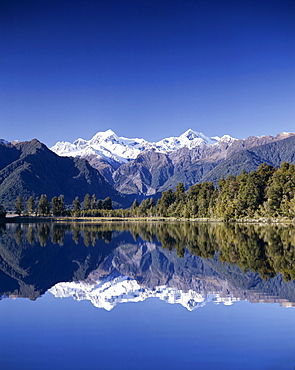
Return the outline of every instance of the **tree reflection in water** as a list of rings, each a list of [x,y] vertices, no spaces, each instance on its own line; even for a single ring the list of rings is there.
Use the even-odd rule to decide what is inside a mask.
[[[173,252],[180,259],[186,259],[183,268],[188,262],[188,255],[200,257],[205,261],[206,265],[211,267],[222,276],[234,280],[246,288],[249,283],[242,272],[250,271],[258,274],[264,282],[280,273],[285,281],[295,280],[295,267],[293,263],[295,255],[294,247],[295,243],[295,230],[294,226],[245,224],[172,222],[166,223],[104,223],[98,224],[77,222],[73,223],[51,223],[12,224],[0,224],[0,272],[1,294],[13,294],[27,296],[34,299],[59,281],[83,280],[104,261],[120,246],[124,245],[126,252],[132,246],[132,253],[137,254],[143,241],[154,245],[167,251],[164,257],[169,259],[169,252]],[[174,260],[166,263],[171,265],[174,270],[177,262]],[[149,263],[147,259],[144,263]],[[237,266],[242,270],[237,270]]]

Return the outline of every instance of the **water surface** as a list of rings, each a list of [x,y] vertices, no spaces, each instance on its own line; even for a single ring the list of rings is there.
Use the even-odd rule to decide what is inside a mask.
[[[293,369],[295,365],[295,289],[293,264],[295,232],[292,227],[251,226],[176,223],[172,224],[60,224],[37,223],[33,224],[8,224],[0,228],[0,271],[1,369],[176,369],[187,367],[198,369]]]

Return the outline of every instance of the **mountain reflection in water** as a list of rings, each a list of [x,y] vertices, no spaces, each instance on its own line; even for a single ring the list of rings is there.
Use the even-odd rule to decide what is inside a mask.
[[[295,306],[295,269],[293,265],[294,257],[295,229],[290,226],[271,226],[227,224],[191,223],[122,223],[118,224],[52,223],[35,223],[31,224],[1,224],[0,229],[0,297],[29,297],[32,301],[49,290],[57,297],[72,297],[78,300],[90,300],[95,306],[110,310],[117,304],[123,302],[138,302],[150,297],[156,297],[169,303],[180,303],[189,310],[204,306],[208,302],[230,304],[237,300],[247,300],[251,302],[277,302],[285,306]]]

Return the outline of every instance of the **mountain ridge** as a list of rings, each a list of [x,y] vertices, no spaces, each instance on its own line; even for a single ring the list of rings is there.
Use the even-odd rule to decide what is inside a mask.
[[[99,200],[109,196],[120,206],[130,206],[135,198],[139,200],[149,196],[158,198],[162,192],[170,189],[175,189],[178,183],[183,183],[186,190],[194,184],[206,181],[211,181],[216,185],[219,179],[231,175],[237,176],[243,170],[250,172],[257,169],[260,164],[265,163],[278,168],[283,161],[295,163],[295,133],[282,133],[275,136],[268,135],[259,137],[251,136],[245,139],[234,139],[229,136],[209,138],[192,130],[188,130],[178,138],[172,137],[161,141],[157,148],[143,139],[135,139],[119,138],[113,131],[109,130],[104,133],[98,132],[90,141],[102,143],[107,138],[106,145],[120,146],[121,154],[125,156],[121,162],[116,158],[111,157],[112,152],[108,149],[110,156],[102,158],[97,154],[77,155],[77,151],[70,156],[60,156],[35,139],[25,142],[14,141],[10,143],[4,140],[0,140],[0,202],[9,208],[13,207],[16,197],[21,194],[26,202],[30,194],[38,198],[42,193],[51,198],[64,193],[66,203],[70,204],[77,195],[82,200],[86,194],[96,194]],[[76,147],[87,149],[89,141],[80,138],[75,142]],[[136,150],[130,149],[130,143],[134,145]]]
[[[86,194],[96,194],[98,199],[103,199],[109,197],[121,204],[127,201],[128,205],[132,201],[123,196],[119,193],[101,176],[99,172],[90,165],[86,159],[80,158],[61,157],[57,155],[36,139],[30,140],[32,141],[5,145],[0,143],[0,202],[5,206],[9,208],[13,208],[16,197],[21,195],[26,202],[30,196],[39,197],[45,193],[50,200],[54,196],[64,195],[66,203],[70,204],[76,196],[80,197],[81,202]]]
[[[60,155],[68,155],[86,158],[93,167],[97,169],[104,178],[118,191],[125,194],[137,194],[145,196],[153,196],[170,188],[174,189],[179,182],[183,182],[186,189],[197,182],[212,181],[217,184],[216,172],[220,178],[226,174],[233,174],[222,165],[226,163],[235,170],[235,165],[230,161],[233,156],[233,161],[240,156],[237,153],[259,146],[284,140],[295,135],[294,133],[281,133],[276,136],[266,135],[258,137],[252,136],[245,139],[235,139],[228,135],[220,137],[215,136],[210,138],[201,133],[189,129],[178,137],[166,138],[154,143],[141,139],[130,139],[117,136],[111,129],[104,132],[98,132],[91,140],[78,139],[72,144],[64,142],[55,144],[51,149]],[[241,156],[240,170],[246,169],[254,170],[262,163],[260,157],[254,154],[244,152]],[[263,162],[271,162],[266,158]]]
[[[134,159],[143,151],[152,150],[161,153],[165,153],[174,151],[187,146],[190,149],[203,145],[213,145],[221,141],[233,142],[235,139],[226,134],[221,138],[217,136],[210,138],[201,133],[189,129],[179,136],[177,137],[168,137],[156,142],[150,142],[144,139],[120,137],[116,135],[114,131],[109,129],[104,132],[97,132],[90,140],[86,140],[79,138],[72,143],[61,141],[63,142],[58,142],[53,146],[50,149],[61,156],[83,156],[96,155],[104,159],[121,163],[127,163],[129,160]]]
[[[186,189],[197,183],[205,181],[213,181],[216,185],[219,178],[228,174],[238,175],[243,169],[249,172],[255,170],[263,162],[276,166],[280,165],[279,161],[273,161],[275,154],[271,154],[272,152],[283,151],[284,144],[286,147],[284,151],[290,154],[283,156],[284,160],[293,161],[292,153],[295,153],[293,142],[295,135],[291,133],[286,135],[255,137],[250,137],[246,139],[236,140],[232,143],[220,142],[214,145],[203,145],[192,149],[184,148],[168,153],[158,153],[153,165],[157,164],[157,170],[152,172],[149,162],[156,155],[151,152],[143,152],[136,158],[122,165],[112,173],[112,183],[116,189],[124,193],[133,193],[150,195],[167,190],[170,188],[175,189],[178,183],[182,182]],[[261,148],[265,145],[268,145],[269,155],[269,159],[265,149],[263,157],[260,151],[255,154],[252,148]],[[213,174],[218,171],[214,168],[220,169],[217,176]],[[234,170],[236,165],[239,166],[238,170]],[[281,156],[278,152],[276,156]],[[240,157],[240,161],[236,159]]]

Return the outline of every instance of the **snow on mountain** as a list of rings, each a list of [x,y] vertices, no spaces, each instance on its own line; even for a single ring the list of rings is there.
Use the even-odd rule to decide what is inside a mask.
[[[240,299],[230,296],[222,297],[218,294],[203,294],[190,290],[186,292],[165,286],[157,286],[152,289],[140,286],[137,281],[120,274],[101,279],[93,283],[89,283],[84,281],[76,282],[66,282],[57,284],[49,290],[55,297],[60,298],[71,297],[76,300],[89,300],[95,307],[102,308],[109,311],[115,307],[118,303],[135,302],[143,301],[148,298],[154,297],[171,304],[180,304],[188,310],[191,311],[197,308],[205,306],[206,303],[213,302],[217,304],[222,303],[226,305],[230,305]]]
[[[198,133],[190,129],[178,137],[171,137],[167,138],[155,143],[152,143],[156,148],[158,152],[167,152],[176,150],[184,147],[188,147],[190,149],[204,144],[206,145],[210,145],[214,144],[218,142],[217,138],[209,138],[202,134],[203,133]]]
[[[217,139],[218,143],[222,142],[230,144],[237,140],[237,139],[234,138],[229,135],[223,135],[220,139],[219,137],[215,137],[213,138]]]
[[[157,142],[149,142],[144,139],[135,138],[131,139],[117,136],[111,129],[104,132],[99,132],[88,141],[80,138],[76,140],[72,143],[68,142],[58,142],[50,149],[60,156],[84,157],[95,156],[104,159],[121,163],[125,163],[132,159],[134,159],[142,152],[146,150],[153,150],[157,152],[164,153],[174,151],[187,146],[190,149],[203,145],[212,145],[216,144],[220,141],[226,141],[230,143],[234,141],[230,136],[226,135],[221,138],[217,137],[211,137],[211,138],[190,129],[178,137],[172,137],[166,138]]]

